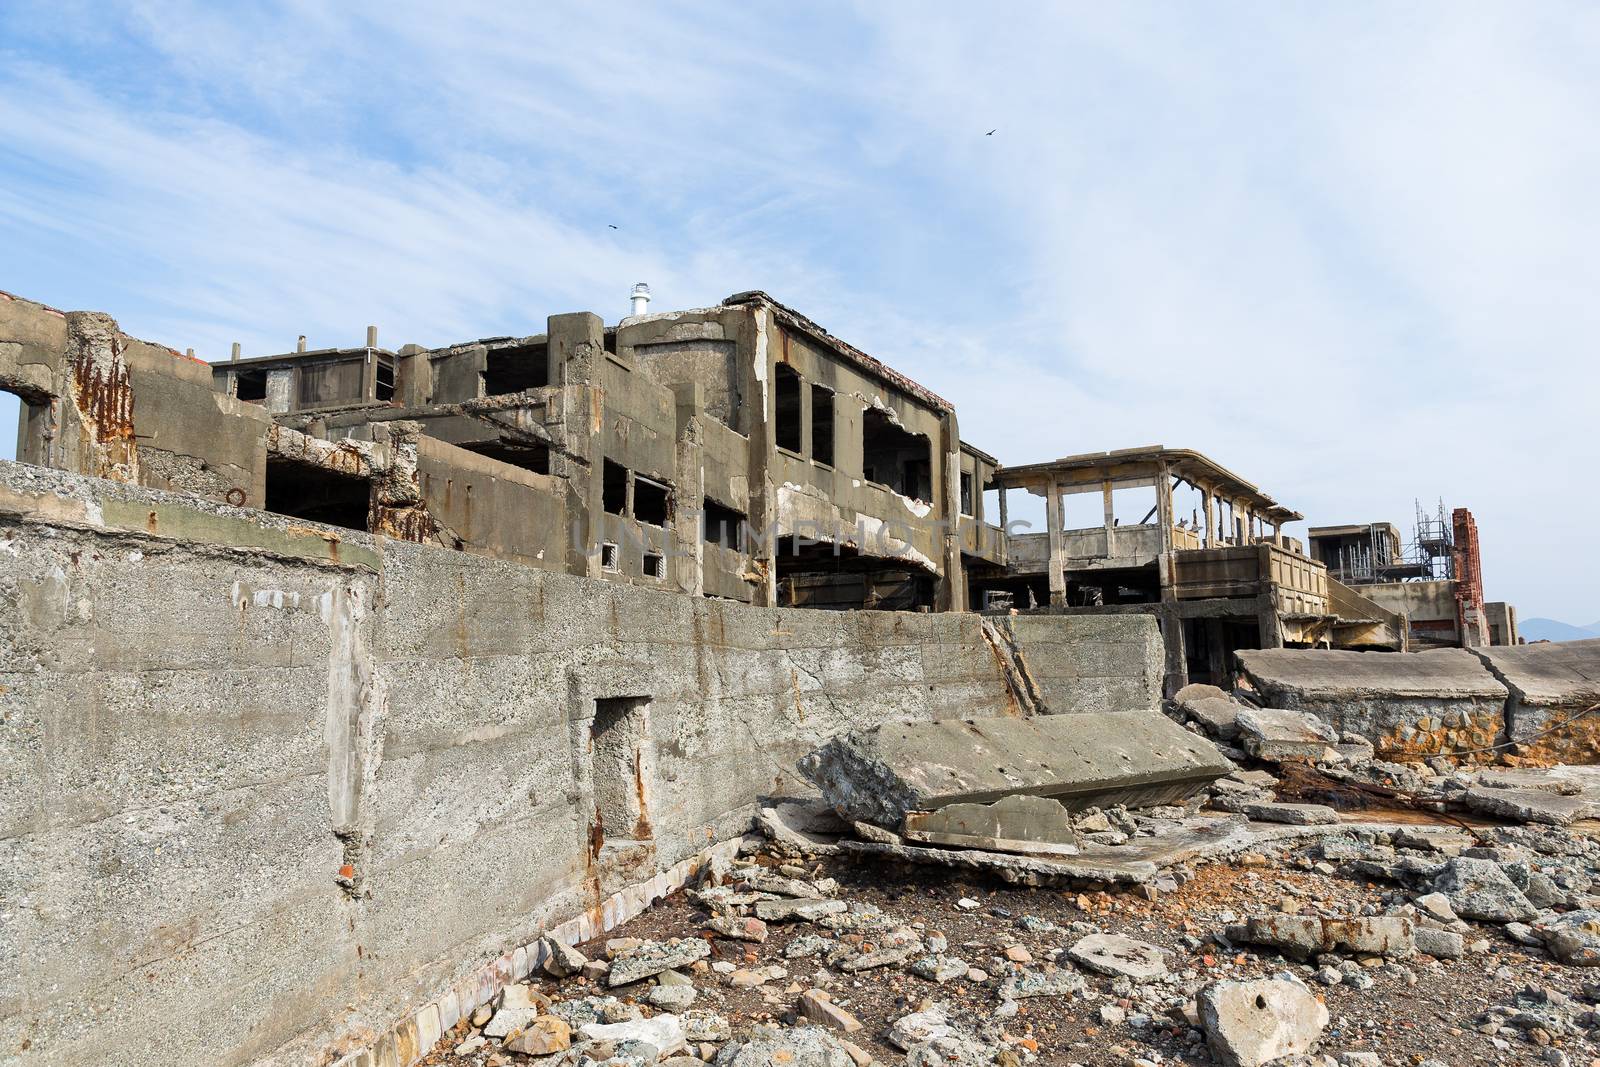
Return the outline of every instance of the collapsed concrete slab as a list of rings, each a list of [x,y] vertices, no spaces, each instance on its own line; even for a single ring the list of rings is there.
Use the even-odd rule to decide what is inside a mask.
[[[991,803],[1013,795],[1046,796],[1073,810],[1094,806],[1178,803],[1234,768],[1230,761],[1209,743],[1154,710],[1014,718],[991,718],[893,724],[843,734],[803,757],[797,766],[843,817],[899,830],[912,811],[933,811],[952,804]]]
[[[1018,794],[990,804],[955,803],[934,811],[908,813],[903,833],[907,839],[920,842],[1033,854],[1075,855],[1078,850],[1077,838],[1065,807],[1054,799]]]
[[[1471,650],[1510,691],[1506,711],[1506,738],[1517,744],[1519,755],[1535,759],[1578,764],[1600,762],[1600,674],[1600,639],[1583,641],[1482,648]]]
[[[1410,653],[1287,649],[1241,650],[1236,655],[1246,678],[1270,706],[1311,712],[1341,733],[1350,732],[1369,738],[1381,759],[1404,760],[1483,749],[1502,741],[1507,689],[1474,653],[1456,648]]]

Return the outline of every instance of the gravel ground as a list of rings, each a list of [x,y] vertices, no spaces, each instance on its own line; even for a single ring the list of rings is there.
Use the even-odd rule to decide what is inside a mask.
[[[1591,1002],[1583,987],[1597,972],[1557,964],[1540,949],[1516,945],[1497,927],[1475,924],[1465,937],[1471,949],[1459,960],[1436,960],[1420,955],[1397,961],[1361,960],[1370,988],[1318,983],[1316,961],[1293,963],[1270,949],[1241,945],[1228,948],[1212,939],[1229,924],[1275,911],[1349,916],[1404,905],[1413,895],[1391,884],[1365,882],[1328,863],[1315,871],[1316,845],[1270,857],[1244,855],[1236,862],[1206,864],[1182,873],[1189,880],[1151,901],[1135,893],[1091,893],[1012,887],[927,868],[870,866],[830,860],[805,863],[805,875],[837,879],[837,899],[875,905],[924,936],[943,933],[952,955],[987,973],[935,985],[894,966],[850,975],[829,969],[817,959],[786,960],[783,949],[802,935],[841,936],[807,922],[771,923],[765,943],[726,941],[706,929],[707,912],[679,892],[608,936],[652,940],[695,937],[711,938],[712,956],[690,970],[700,994],[694,1006],[728,1017],[736,1034],[759,1022],[793,1023],[800,993],[820,987],[865,1025],[850,1039],[881,1063],[903,1063],[906,1055],[885,1038],[893,1021],[933,1001],[948,1006],[954,1019],[988,1032],[1019,1061],[1049,1064],[1213,1063],[1200,1030],[1154,1006],[1213,980],[1259,978],[1291,970],[1323,998],[1332,1018],[1318,1046],[1318,1057],[1354,1052],[1376,1053],[1383,1064],[1472,1063],[1596,1065],[1596,1049],[1583,1035],[1557,1035],[1544,1046],[1510,1026],[1492,1035],[1480,1031],[1481,1013],[1533,985]],[[1075,995],[1019,999],[1015,1016],[997,1019],[998,987],[1020,945],[1036,970],[1091,928],[1144,940],[1168,950],[1169,986],[1085,974],[1088,990]],[[450,1050],[473,1031],[464,1023],[423,1062],[456,1067],[533,1063],[534,1058],[487,1048],[462,1057]],[[782,965],[788,975],[753,988],[734,989],[709,964],[722,960],[743,968]],[[615,991],[576,977],[533,984],[554,1001]],[[1057,929],[1030,934],[1017,923],[1023,915],[1045,920]],[[578,946],[591,960],[607,957],[604,941]],[[643,997],[640,987],[619,992],[624,999]]]

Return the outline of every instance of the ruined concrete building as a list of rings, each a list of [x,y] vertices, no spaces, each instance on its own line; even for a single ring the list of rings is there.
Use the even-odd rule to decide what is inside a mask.
[[[970,585],[989,605],[1040,606],[1071,614],[1155,614],[1162,620],[1168,694],[1192,680],[1228,685],[1234,650],[1284,647],[1403,649],[1404,630],[1395,614],[1336,580],[1280,527],[1303,516],[1275,501],[1255,486],[1198,452],[1156,446],[1067,457],[1050,462],[1000,468],[993,478],[999,493],[1000,522],[1009,532],[1003,562],[974,562]],[[1022,490],[1045,499],[1045,530],[1016,532],[1008,520],[1007,490]],[[1143,518],[1124,524],[1115,514],[1120,493],[1135,493]],[[1099,522],[1075,527],[1066,516],[1073,498],[1085,501]],[[1174,497],[1185,491],[1194,505],[1186,515]]]
[[[1485,602],[1477,523],[1467,508],[1455,508],[1447,521],[1443,504],[1430,516],[1418,504],[1414,540],[1403,545],[1398,527],[1388,522],[1311,528],[1309,532],[1311,555],[1327,567],[1330,575],[1359,590],[1362,596],[1403,618],[1410,644],[1418,648],[1472,647],[1519,644],[1515,607],[1507,602]]]

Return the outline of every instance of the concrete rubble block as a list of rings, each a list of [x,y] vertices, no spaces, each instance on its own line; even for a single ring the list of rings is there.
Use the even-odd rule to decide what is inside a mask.
[[[1456,932],[1425,927],[1419,927],[1414,932],[1414,943],[1417,951],[1437,959],[1459,959],[1465,954],[1465,941],[1462,935]]]
[[[823,1028],[808,1026],[781,1030],[771,1027],[757,1027],[750,1035],[724,1045],[712,1062],[718,1067],[855,1067],[855,1063],[844,1041]]]
[[[1543,943],[1547,951],[1560,962],[1569,966],[1600,967],[1600,911],[1585,909],[1564,914],[1553,921],[1536,927],[1533,932]]]
[[[1459,857],[1447,861],[1433,881],[1432,890],[1446,896],[1456,914],[1467,919],[1490,923],[1529,922],[1538,916],[1538,910],[1516,886],[1498,864],[1488,859]]]
[[[1274,947],[1297,959],[1333,952],[1400,958],[1413,955],[1415,927],[1411,919],[1403,916],[1381,916],[1342,918],[1326,918],[1304,915],[1270,914],[1250,918],[1246,925],[1246,937],[1251,943]]]
[[[812,1022],[842,1033],[854,1033],[864,1029],[864,1024],[852,1014],[834,1003],[824,990],[812,989],[802,994],[797,1004],[797,1013]]]
[[[552,937],[546,936],[540,942],[544,956],[543,970],[552,977],[563,978],[579,973],[588,961],[586,957],[576,949]]]
[[[1600,796],[1569,795],[1538,789],[1494,788],[1479,786],[1467,789],[1464,800],[1468,809],[1479,813],[1526,823],[1535,823],[1554,826],[1567,826],[1578,820],[1600,817]]]
[[[1242,709],[1235,719],[1241,746],[1254,757],[1272,762],[1299,761],[1316,762],[1322,760],[1329,749],[1338,739],[1338,732],[1315,716],[1292,710],[1274,708]]]
[[[1015,794],[990,804],[955,803],[947,805],[933,812],[907,812],[903,834],[906,839],[936,844],[992,849],[996,851],[1052,855],[1075,855],[1078,851],[1078,840],[1067,811],[1059,802],[1044,797]]]
[[[842,913],[847,910],[846,902],[834,899],[812,898],[785,898],[776,900],[763,900],[755,903],[756,917],[766,922],[778,922],[796,920],[815,921],[829,915]]]
[[[1258,1067],[1284,1058],[1306,1054],[1313,1048],[1329,1021],[1328,1009],[1302,982],[1289,977],[1248,981],[1218,981],[1202,989],[1196,998],[1202,1027],[1214,1058],[1230,1067]]]
[[[683,1027],[678,1016],[670,1014],[661,1014],[648,1019],[636,1019],[615,1023],[589,1023],[580,1027],[580,1035],[588,1041],[607,1042],[618,1046],[631,1047],[633,1054],[649,1062],[687,1047]],[[645,1050],[654,1050],[653,1055]]]
[[[1018,969],[1005,977],[1001,984],[999,994],[1001,1001],[1050,996],[1069,996],[1079,994],[1088,987],[1084,977],[1073,969],[1064,968],[1049,970]]]
[[[1225,740],[1233,740],[1238,734],[1237,715],[1247,707],[1233,699],[1227,692],[1215,686],[1201,683],[1193,683],[1182,688],[1174,695],[1173,702],[1187,719],[1198,724],[1212,736]]]
[[[570,1026],[558,1016],[549,1015],[536,1018],[516,1036],[505,1044],[506,1049],[528,1055],[543,1056],[565,1051],[572,1043]]]
[[[1407,653],[1283,648],[1239,651],[1236,658],[1251,686],[1273,707],[1310,712],[1342,733],[1358,734],[1372,742],[1380,758],[1406,760],[1483,748],[1502,739],[1508,690],[1472,652],[1456,648]]]
[[[1089,970],[1100,974],[1126,977],[1139,982],[1167,974],[1165,951],[1158,946],[1122,935],[1101,933],[1088,935],[1069,947],[1067,953],[1072,961]]]
[[[1472,650],[1509,690],[1506,737],[1520,746],[1519,754],[1535,759],[1578,764],[1600,763],[1600,711],[1588,710],[1600,702],[1600,639],[1480,648]]]
[[[800,759],[799,767],[841,815],[898,830],[911,811],[935,811],[951,804],[987,804],[1018,794],[1053,798],[1072,810],[1093,806],[1158,804],[1180,802],[1234,767],[1210,744],[1154,710],[891,724],[841,735]]]
[[[934,1005],[899,1018],[893,1023],[887,1036],[890,1043],[904,1051],[917,1045],[956,1032],[950,1022],[946,1011],[941,1005]]]
[[[613,987],[632,983],[658,974],[664,971],[683,968],[710,955],[710,945],[704,941],[696,938],[664,942],[645,942],[626,951],[613,959],[607,977],[608,984]]]
[[[1341,822],[1338,813],[1335,809],[1323,805],[1265,802],[1244,804],[1238,809],[1251,820],[1294,825],[1332,825]]]

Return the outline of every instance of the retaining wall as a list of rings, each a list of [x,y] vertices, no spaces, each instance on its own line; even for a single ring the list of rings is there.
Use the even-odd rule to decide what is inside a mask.
[[[760,609],[601,582],[25,465],[0,464],[0,777],[0,1057],[26,1065],[329,1063],[372,1044],[420,1005],[532,960],[510,952],[561,921],[599,922],[608,896],[655,878],[743,831],[758,797],[807,791],[793,760],[837,731],[894,720],[1010,714],[1016,701],[976,615]],[[1108,652],[1077,694],[1064,667],[1052,671],[1052,704],[1140,692],[1149,664],[1131,656],[1124,685]],[[1073,638],[1039,657],[1057,664],[1103,620],[1060,619]],[[411,1045],[386,1044],[388,1062],[405,1062],[428,1034],[411,1022]],[[1112,644],[1160,641],[1112,617]],[[1024,654],[1052,628],[1033,619],[1018,640]]]

